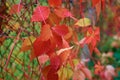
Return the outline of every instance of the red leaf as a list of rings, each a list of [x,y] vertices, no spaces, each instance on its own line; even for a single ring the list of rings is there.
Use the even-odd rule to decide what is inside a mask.
[[[81,70],[89,80],[92,80],[92,76],[90,70],[88,68],[84,67],[85,68],[81,68]]]
[[[50,58],[51,67],[55,69],[56,70],[58,70],[59,69],[61,65],[61,61],[59,56],[55,55],[54,56]]]
[[[62,63],[63,64],[66,62],[71,52],[71,50],[73,47],[70,48],[70,47],[67,41],[63,38],[62,37],[63,45],[62,43],[62,48],[68,48],[70,49],[66,50],[59,55]]]
[[[58,25],[60,23],[61,19],[62,18],[58,17],[55,13],[50,13],[50,14],[47,20],[46,21],[49,25],[54,26],[55,24]]]
[[[38,57],[38,59],[40,64],[44,64],[49,58],[46,54],[44,54]]]
[[[62,46],[62,37],[56,33],[57,32],[52,31],[54,38],[53,38],[57,46],[60,47]]]
[[[85,44],[89,44],[91,46],[89,46],[91,54],[92,54],[92,53],[96,46],[97,42],[101,41],[100,40],[100,32],[99,28],[92,29],[91,27],[89,28],[88,29],[86,35],[83,39],[79,41],[80,46],[81,45]]]
[[[40,56],[42,54],[47,53],[50,49],[50,44],[51,46],[50,40],[46,41],[41,41],[41,38],[39,36],[35,41],[33,45],[34,53],[36,57]]]
[[[64,36],[65,40],[67,40],[69,43],[72,39],[73,33],[73,31],[71,27],[68,27],[69,32]]]
[[[47,80],[47,76],[49,71],[51,68],[51,66],[49,65],[47,66],[46,66],[42,69],[42,73],[45,79],[46,80]]]
[[[97,19],[98,21],[100,13],[101,11],[101,2],[99,0],[98,5],[97,3],[95,7],[96,9]]]
[[[32,17],[32,21],[45,21],[48,17],[50,13],[50,9],[46,6],[40,6],[36,7],[33,13]]]
[[[69,12],[70,11],[65,8],[57,8],[59,9],[55,9],[55,11],[54,11],[56,15],[60,17],[61,18],[69,17],[73,15]]]
[[[17,13],[19,13],[23,7],[24,6],[20,4],[16,4],[12,6],[9,12],[11,15]]]
[[[42,27],[40,37],[41,41],[45,41],[49,40],[52,35],[52,33],[49,25],[47,24]]]
[[[62,2],[62,0],[56,0],[58,1],[54,0],[48,0],[49,5],[53,7],[61,6]]]
[[[105,9],[105,0],[101,0],[102,6],[101,4],[102,7],[103,12]]]
[[[55,68],[51,68],[48,73],[47,78],[47,80],[58,80],[58,75],[56,70],[53,69]]]
[[[58,35],[63,36],[67,34],[69,32],[68,27],[69,26],[63,25],[59,25],[57,26],[52,28],[54,32],[56,32]]]
[[[80,1],[81,4],[82,2],[82,0],[78,0]]]
[[[94,8],[96,5],[100,0],[92,0],[92,4]]]

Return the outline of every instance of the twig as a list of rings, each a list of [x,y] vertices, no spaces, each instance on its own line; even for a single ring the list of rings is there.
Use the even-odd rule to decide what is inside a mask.
[[[4,67],[4,69],[8,69],[7,68],[8,65],[12,54],[15,46],[18,41],[19,41],[19,37],[21,33],[21,29],[18,34],[14,40],[13,44],[11,45],[11,49],[9,53],[8,58]]]

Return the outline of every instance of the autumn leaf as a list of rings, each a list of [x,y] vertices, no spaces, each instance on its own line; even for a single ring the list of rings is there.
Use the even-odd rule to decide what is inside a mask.
[[[53,35],[53,39],[57,46],[57,47],[61,47],[63,42],[62,41],[62,37],[59,35],[54,31],[52,31]]]
[[[13,29],[18,30],[20,27],[20,25],[17,21],[14,25]]]
[[[92,53],[95,48],[97,44],[97,42],[101,41],[100,40],[100,32],[99,28],[97,28],[93,30],[92,28],[88,28],[88,29],[85,36],[82,40],[79,41],[80,46],[83,46],[85,44],[89,44],[91,46],[89,46],[91,54],[92,54]]]
[[[95,72],[94,73],[98,75],[103,71],[104,67],[98,60],[97,64],[95,64],[94,69],[95,67]]]
[[[85,80],[85,75],[82,71],[78,70],[75,70],[73,74],[73,78],[71,79],[76,80]]]
[[[51,66],[49,65],[44,67],[43,67],[42,71],[43,77],[47,80],[47,76],[49,71],[51,68]]]
[[[50,13],[50,14],[47,20],[46,21],[48,24],[52,26],[57,25],[60,23],[61,19],[62,18],[58,17],[55,13]]]
[[[47,80],[58,80],[58,76],[57,71],[53,68],[51,68],[48,73],[47,78]]]
[[[96,8],[97,20],[99,19],[99,16],[101,12],[101,1],[99,1],[97,5],[96,3],[95,9]]]
[[[81,4],[82,2],[82,0],[78,0],[80,1]]]
[[[61,6],[62,2],[62,0],[56,0],[58,1],[54,0],[48,0],[49,5],[53,7]]]
[[[74,47],[72,46],[73,47],[65,48],[61,49],[56,52],[57,54],[58,55],[59,55],[65,51],[70,50]]]
[[[57,55],[55,55],[50,58],[51,67],[55,69],[56,70],[58,70],[60,68],[61,64],[61,60],[59,56]]]
[[[73,78],[73,80],[85,80],[85,78],[89,79],[90,80],[92,79],[92,76],[90,71],[84,64],[80,62],[76,67],[75,65],[75,70]]]
[[[20,52],[21,51],[26,51],[32,48],[32,44],[35,40],[36,38],[32,36],[29,37],[24,39],[23,43],[22,44]]]
[[[69,26],[63,25],[58,25],[54,27],[52,27],[52,30],[58,34],[58,35],[63,36],[67,34],[69,32],[68,27]]]
[[[92,0],[92,4],[94,8],[96,5],[97,4],[102,0]]]
[[[37,6],[34,11],[31,19],[33,23],[34,22],[39,21],[44,21],[48,18],[50,13],[50,9],[46,6]]]
[[[44,54],[40,56],[39,55],[38,60],[40,64],[44,64],[45,62],[49,60],[49,56],[45,54]]]
[[[69,68],[69,66],[63,67],[63,66],[58,70],[59,80],[68,80],[72,77],[73,73],[72,69]]]
[[[71,12],[69,12],[69,10],[65,8],[58,8],[54,10],[55,14],[61,18],[64,18],[72,16]]]
[[[49,25],[47,24],[43,25],[43,27],[41,28],[41,32],[40,37],[41,41],[45,41],[49,40],[52,36],[52,33]]]
[[[107,65],[105,70],[104,75],[106,80],[112,80],[113,79],[113,75],[114,77],[117,76],[115,70],[115,68],[111,65]]]
[[[62,43],[62,49],[64,48],[64,49],[67,48],[68,50],[65,50],[63,52],[59,54],[61,61],[63,65],[64,63],[66,63],[67,60],[71,52],[71,49],[74,48],[72,47],[70,48],[69,43],[64,38],[62,38],[62,41],[63,43]],[[70,48],[70,49],[69,48]]]
[[[37,38],[36,38],[35,42],[34,40],[33,49],[34,53],[36,57],[41,56],[39,55],[45,54],[49,51],[51,46],[49,45],[51,45],[50,40],[45,41],[41,41],[41,38],[39,37]]]
[[[102,11],[106,10],[105,9],[105,0],[101,0],[101,3]]]
[[[73,31],[71,27],[68,27],[68,31],[69,31],[64,37],[65,40],[69,42],[72,40],[73,35]]]
[[[19,13],[23,7],[24,6],[20,4],[16,4],[12,6],[9,12],[10,14],[11,15],[17,13]]]
[[[79,19],[75,24],[76,26],[83,27],[87,27],[91,25],[91,20],[88,18],[81,18],[83,19]]]

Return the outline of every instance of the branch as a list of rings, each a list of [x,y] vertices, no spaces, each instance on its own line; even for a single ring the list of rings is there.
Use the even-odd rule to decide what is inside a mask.
[[[9,53],[8,58],[4,67],[5,71],[6,70],[10,60],[12,54],[15,46],[19,40],[19,37],[21,33],[21,29],[18,34],[14,40],[14,41],[11,46],[10,52]]]

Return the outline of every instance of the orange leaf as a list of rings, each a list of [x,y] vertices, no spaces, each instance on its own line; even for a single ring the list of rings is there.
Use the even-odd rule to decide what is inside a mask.
[[[49,40],[52,35],[52,33],[49,25],[47,24],[43,26],[41,30],[41,34],[40,35],[41,41],[45,41]]]
[[[72,28],[68,27],[69,32],[64,36],[65,40],[70,41],[73,35],[73,32]]]
[[[100,0],[92,0],[92,4],[94,8],[96,5]]]
[[[55,14],[61,18],[69,17],[73,15],[69,12],[69,10],[65,8],[59,8],[54,10]]]
[[[47,20],[46,21],[48,24],[52,26],[57,25],[60,23],[61,19],[62,18],[58,17],[55,13],[50,13],[50,14]]]
[[[67,48],[68,50],[65,50],[62,53],[60,53],[60,55],[59,55],[61,59],[61,62],[64,64],[67,60],[71,52],[72,47],[71,48],[69,46],[68,42],[64,38],[62,38],[63,44],[62,44],[62,48]],[[69,49],[70,48],[70,49]]]
[[[58,1],[54,0],[48,0],[49,5],[53,7],[61,6],[62,2],[62,0],[56,0]]]
[[[22,44],[21,49],[21,51],[26,51],[32,48],[32,44],[35,40],[35,37],[31,36],[30,37],[25,39]]]

